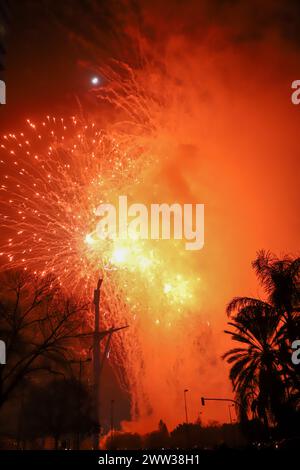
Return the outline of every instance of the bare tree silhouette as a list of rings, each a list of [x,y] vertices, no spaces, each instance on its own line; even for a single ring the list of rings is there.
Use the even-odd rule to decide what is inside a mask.
[[[49,277],[38,279],[26,273],[8,272],[3,276],[0,291],[0,336],[6,343],[7,364],[0,366],[0,407],[7,401],[23,380],[38,372],[43,372],[55,374],[63,374],[63,370],[70,369],[70,360],[76,350],[75,339],[83,326],[87,305],[71,300],[64,296],[53,279]]]

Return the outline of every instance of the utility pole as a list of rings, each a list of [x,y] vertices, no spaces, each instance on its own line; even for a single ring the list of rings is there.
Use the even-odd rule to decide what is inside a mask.
[[[93,367],[94,389],[94,409],[96,425],[95,426],[95,430],[93,438],[93,450],[99,450],[100,444],[101,427],[100,420],[100,377],[109,348],[112,334],[123,329],[128,328],[128,325],[115,328],[113,327],[107,330],[100,330],[100,291],[103,280],[99,279],[95,290],[94,291],[94,300],[93,298],[94,306],[94,330],[92,334],[84,334],[84,336],[88,336],[92,335],[93,339]],[[107,339],[102,359],[101,356],[100,341],[106,337]]]

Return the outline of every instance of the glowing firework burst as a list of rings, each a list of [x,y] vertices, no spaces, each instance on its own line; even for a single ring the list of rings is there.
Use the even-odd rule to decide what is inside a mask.
[[[72,118],[68,122],[49,117],[39,127],[28,120],[29,129],[25,132],[5,135],[1,145],[2,155],[1,160],[3,179],[1,186],[1,214],[4,228],[9,236],[1,254],[5,260],[4,264],[13,267],[28,269],[40,275],[52,272],[60,280],[62,285],[77,289],[80,282],[85,281],[85,288],[93,272],[100,271],[103,266],[103,259],[100,255],[91,258],[87,235],[96,225],[95,209],[101,200],[109,198],[112,192],[135,182],[134,163],[130,156],[120,149],[118,143],[102,131],[97,130],[95,125],[83,125]]]
[[[0,211],[3,231],[1,245],[2,267],[28,270],[40,277],[52,273],[59,281],[61,286],[74,294],[91,298],[91,293],[99,274],[106,277],[103,287],[103,321],[105,325],[129,323],[131,327],[125,335],[115,335],[112,359],[116,363],[120,383],[131,391],[133,416],[146,407],[143,389],[143,356],[142,335],[156,335],[157,327],[166,335],[182,316],[195,309],[199,287],[199,278],[195,277],[190,261],[191,254],[186,252],[179,241],[166,241],[130,239],[99,240],[95,234],[97,222],[96,208],[103,202],[113,202],[122,194],[134,197],[143,195],[145,178],[149,177],[149,170],[155,160],[130,138],[98,129],[96,125],[82,123],[74,117],[67,120],[48,117],[38,125],[28,120],[26,131],[5,135],[0,146],[1,154],[2,176],[0,196]]]
[[[129,194],[141,184],[149,162],[143,158],[141,166],[141,153],[134,153],[114,138],[93,124],[85,125],[72,118],[67,121],[48,117],[42,124],[36,125],[29,120],[27,132],[5,135],[1,147],[1,160],[3,179],[1,186],[1,213],[6,239],[1,251],[4,267],[19,268],[31,271],[38,275],[54,274],[63,286],[74,292],[83,294],[103,271],[123,289],[130,289],[130,294],[126,294],[133,311],[137,308],[142,294],[145,311],[144,292],[155,289],[156,293],[153,298],[176,308],[179,313],[182,305],[188,306],[192,298],[192,284],[180,273],[174,273],[174,254],[180,257],[180,246],[174,241],[160,246],[157,242],[133,239],[123,240],[100,240],[94,235],[97,223],[96,208],[101,202],[114,201],[121,192]],[[161,318],[154,321],[160,322]]]
[[[128,311],[124,300],[115,285],[113,260],[115,255],[118,262],[118,251],[109,243],[95,244],[91,235],[97,224],[95,209],[103,201],[111,200],[121,190],[129,190],[129,186],[138,185],[140,180],[139,162],[134,154],[125,150],[115,138],[92,124],[87,125],[80,122],[74,117],[67,120],[47,117],[44,122],[37,125],[28,120],[26,132],[5,135],[2,140],[1,151],[2,178],[0,196],[0,209],[3,231],[1,243],[2,268],[25,269],[39,276],[51,274],[58,279],[62,287],[73,294],[90,298],[96,279],[106,271],[109,281],[104,284],[104,304],[102,320],[105,325],[111,326],[114,321],[127,321]],[[114,350],[114,356],[119,364],[118,370],[121,383],[127,387],[133,387],[124,370],[124,349],[120,343]],[[127,349],[132,350],[128,337]],[[127,363],[127,373],[130,368]]]

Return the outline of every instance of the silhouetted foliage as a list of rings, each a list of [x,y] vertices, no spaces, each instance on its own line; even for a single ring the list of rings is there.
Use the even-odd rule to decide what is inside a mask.
[[[76,447],[77,434],[79,433],[81,437],[91,432],[94,424],[92,417],[92,399],[88,390],[83,384],[74,379],[58,379],[45,384],[41,386],[32,387],[24,402],[22,413],[22,440],[31,440],[43,437],[51,436],[54,440],[56,449],[58,448],[60,439],[67,436],[74,441],[73,447]]]
[[[189,448],[202,449],[215,449],[222,445],[230,447],[239,447],[246,446],[247,442],[240,431],[238,423],[230,424],[207,426],[203,427],[200,423],[188,423],[179,424],[170,434],[164,423],[160,421],[158,429],[145,435],[118,432],[111,435],[106,439],[106,449],[114,450],[121,449],[179,449]]]
[[[137,450],[143,448],[142,443],[142,436],[136,433],[122,432],[115,432],[107,438],[106,443],[106,448],[110,450]]]
[[[170,438],[168,430],[166,425],[161,419],[158,426],[158,430],[152,432],[147,434],[144,438],[144,444],[145,448],[149,449],[168,448],[170,445]]]
[[[76,339],[84,323],[84,313],[87,309],[86,305],[79,303],[64,296],[52,278],[48,277],[40,279],[25,273],[9,271],[2,276],[0,290],[0,338],[6,342],[7,363],[0,367],[0,407],[13,395],[19,385],[30,376],[43,373],[50,374],[65,374],[70,372],[70,359],[74,357],[75,343]]]
[[[227,305],[227,313],[231,320],[228,324],[232,329],[224,331],[231,335],[232,339],[242,345],[230,350],[223,356],[231,366],[230,375],[236,397],[240,405],[239,413],[242,420],[246,420],[249,412],[263,421],[267,429],[274,424],[286,427],[287,416],[291,419],[295,414],[299,401],[300,384],[299,379],[299,372],[292,363],[291,357],[292,353],[291,346],[292,340],[300,338],[299,319],[300,294],[299,287],[300,259],[287,256],[281,259],[277,258],[269,252],[260,251],[252,265],[266,293],[266,300],[247,297],[236,297]]]

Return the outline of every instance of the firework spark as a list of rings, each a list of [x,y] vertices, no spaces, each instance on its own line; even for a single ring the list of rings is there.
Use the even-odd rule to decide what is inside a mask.
[[[9,235],[2,254],[12,267],[23,267],[39,274],[54,273],[64,286],[71,284],[76,290],[80,282],[89,280],[93,271],[101,269],[101,258],[89,257],[88,231],[97,224],[94,211],[102,198],[106,197],[112,188],[117,189],[118,185],[132,183],[132,170],[133,166],[130,156],[120,150],[117,143],[102,132],[96,129],[94,124],[82,126],[73,118],[67,122],[48,117],[39,127],[28,120],[28,131],[4,136],[1,146],[3,174],[1,206],[3,225]]]
[[[141,196],[145,179],[153,162],[148,155],[135,148],[128,138],[118,138],[117,134],[98,129],[94,123],[85,124],[75,118],[65,119],[47,117],[43,123],[36,124],[28,120],[26,131],[8,134],[3,137],[1,145],[1,156],[2,174],[0,208],[5,239],[2,243],[1,253],[3,269],[12,268],[28,270],[39,276],[51,274],[57,278],[63,288],[76,295],[89,297],[98,275],[106,277],[104,285],[104,315],[103,320],[106,325],[126,322],[131,325],[130,333],[126,335],[126,341],[120,337],[116,338],[113,359],[119,364],[120,380],[133,393],[133,407],[140,407],[137,389],[141,390],[140,379],[142,357],[139,331],[147,325],[162,328],[167,332],[182,314],[193,307],[200,279],[194,277],[185,258],[186,254],[178,241],[166,241],[130,239],[100,240],[94,231],[97,224],[96,208],[103,202],[114,202],[121,193],[132,197]]]
[[[1,146],[2,153],[3,179],[1,186],[1,214],[7,238],[1,253],[5,267],[20,268],[31,271],[38,275],[53,273],[64,287],[77,292],[85,291],[100,273],[118,271],[118,277],[130,272],[136,283],[138,275],[139,280],[160,292],[170,306],[186,304],[192,297],[189,282],[180,272],[169,275],[167,257],[163,250],[169,253],[171,248],[181,250],[177,242],[170,242],[167,250],[156,242],[133,239],[100,240],[95,233],[97,222],[96,209],[100,203],[115,200],[121,192],[129,194],[143,183],[143,176],[139,158],[122,147],[115,138],[96,128],[95,124],[83,125],[73,117],[68,121],[49,117],[39,126],[28,120],[28,131],[4,136]],[[148,166],[143,159],[143,172]]]

